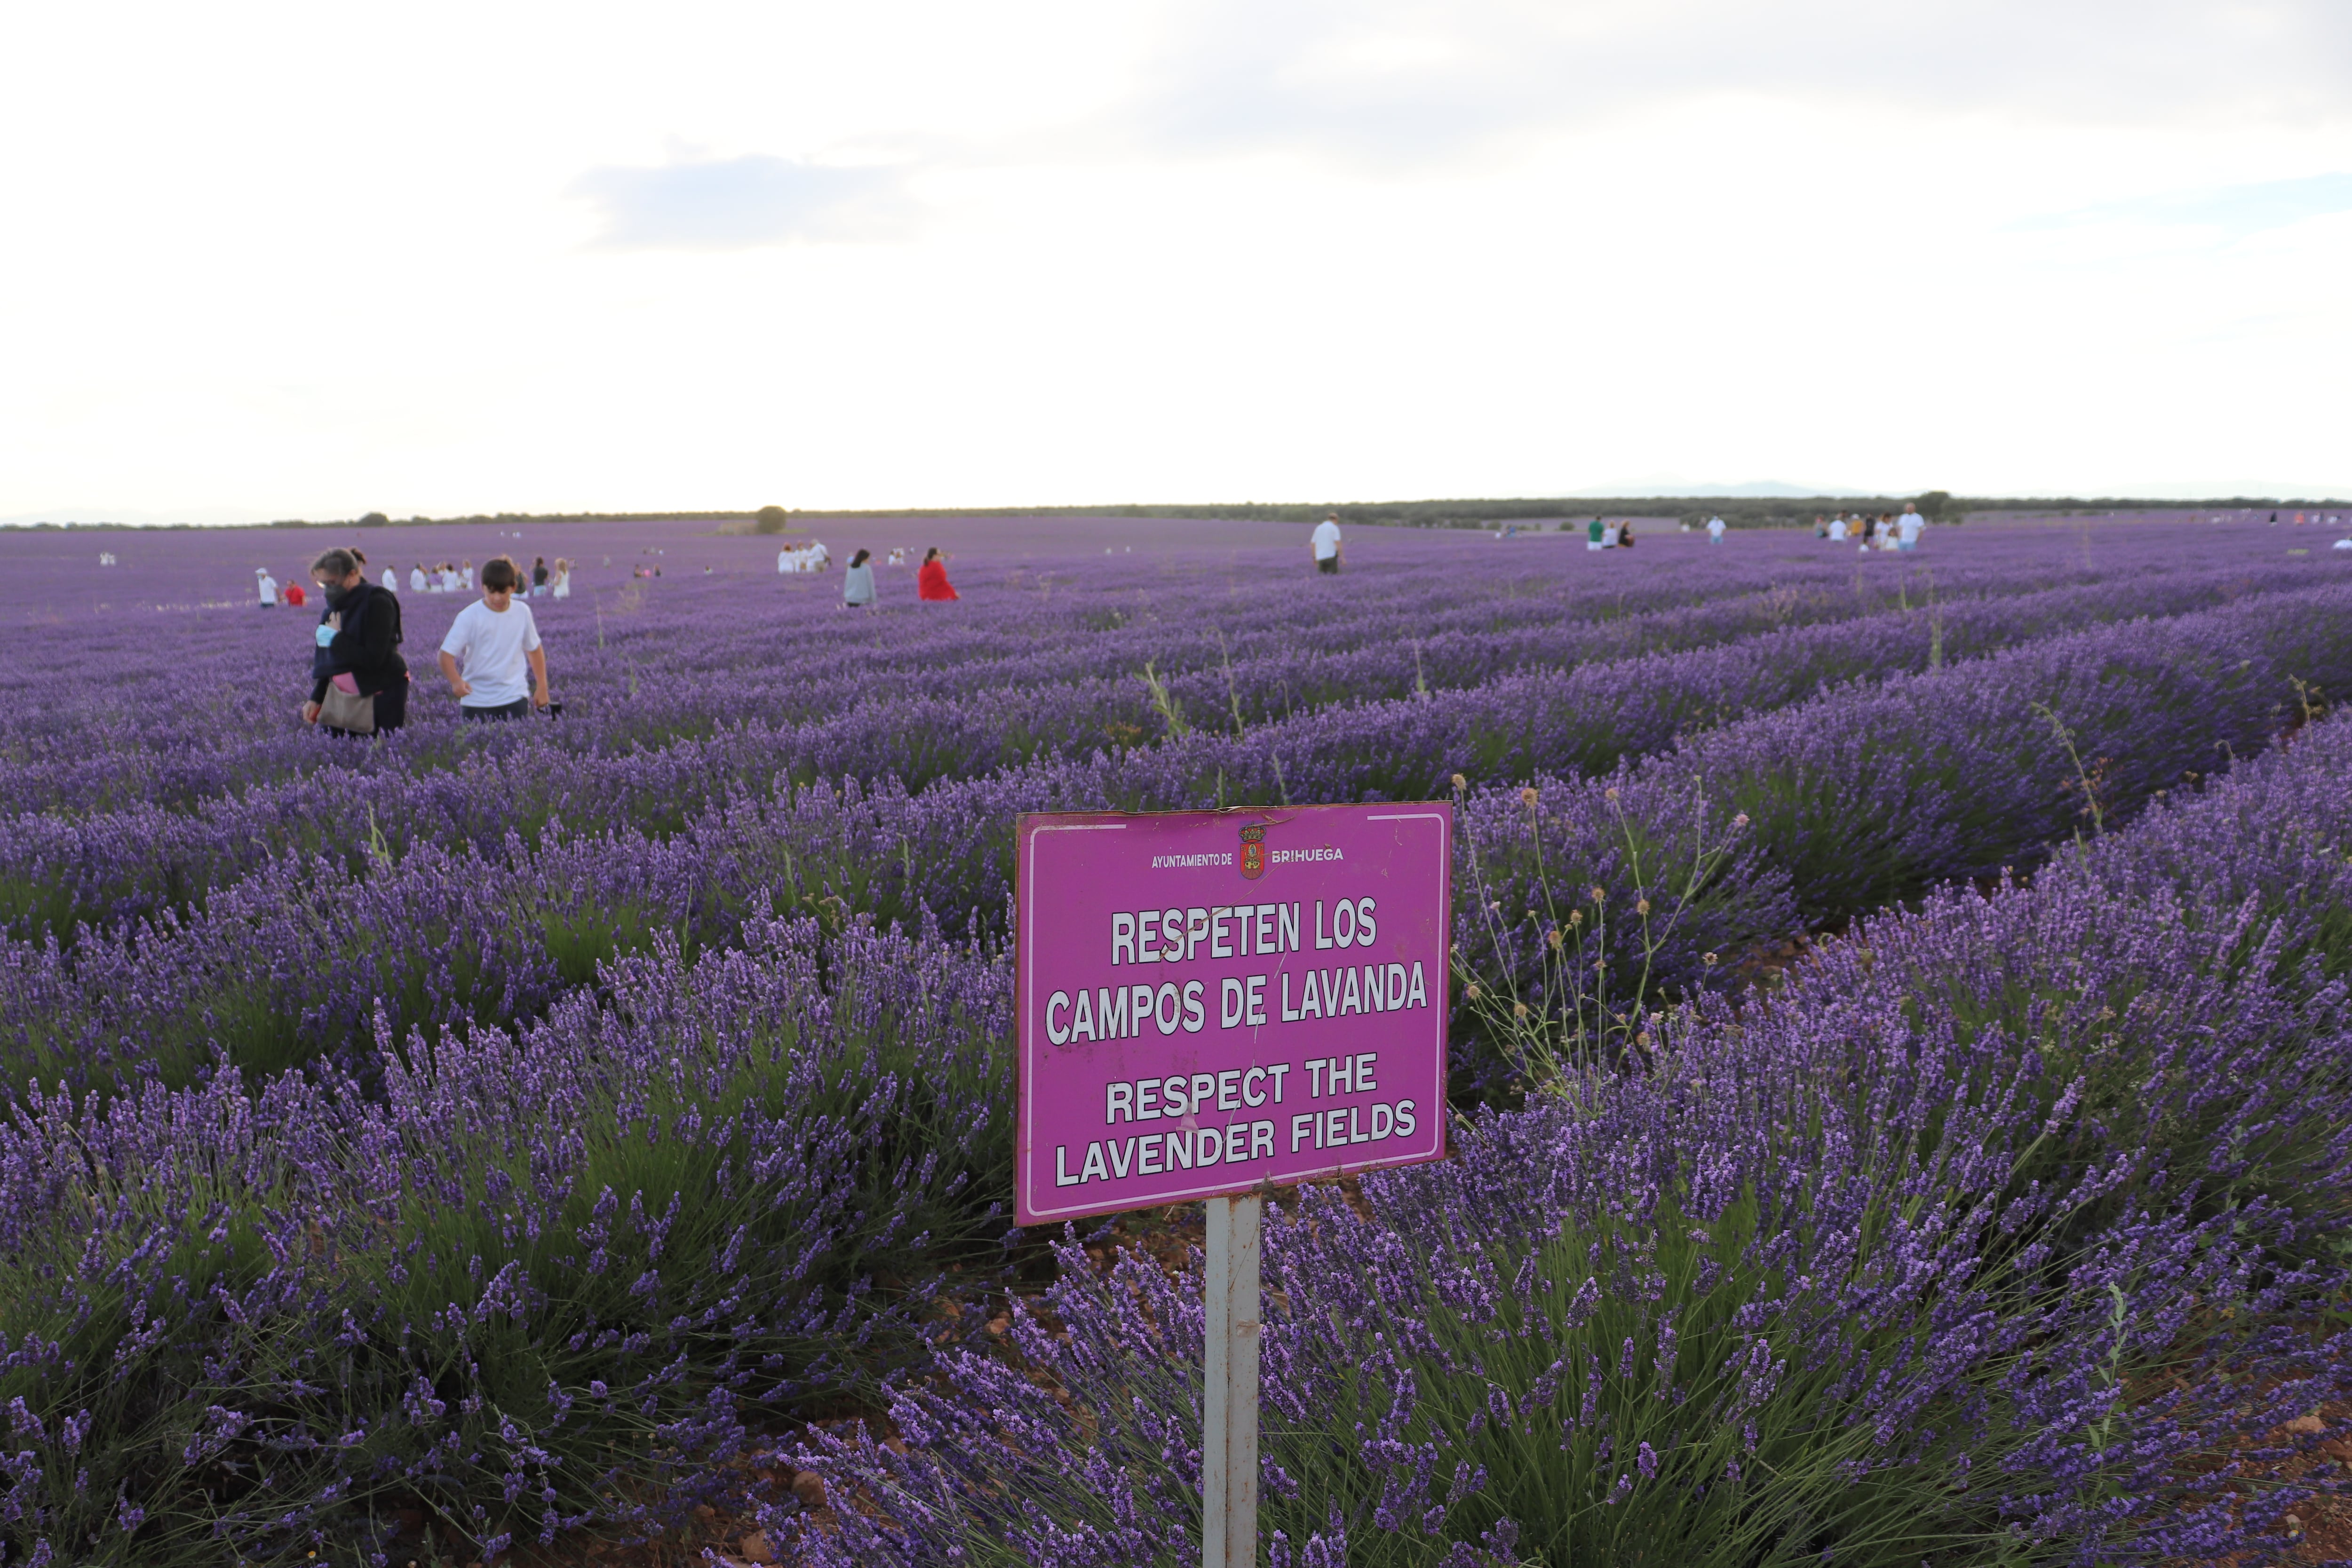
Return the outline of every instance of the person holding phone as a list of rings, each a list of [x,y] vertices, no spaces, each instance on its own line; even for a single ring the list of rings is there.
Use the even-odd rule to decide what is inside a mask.
[[[304,723],[319,725],[331,688],[371,702],[373,731],[379,733],[400,728],[404,721],[410,673],[398,650],[404,637],[398,597],[368,581],[362,563],[352,551],[337,548],[322,552],[311,563],[311,575],[325,602],[314,636],[312,689],[300,712]],[[329,721],[325,727],[336,734],[359,732]]]

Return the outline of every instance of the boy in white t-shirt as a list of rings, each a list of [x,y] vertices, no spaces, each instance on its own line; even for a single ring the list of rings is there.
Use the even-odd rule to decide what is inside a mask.
[[[522,574],[514,562],[501,555],[488,562],[481,571],[482,598],[460,612],[439,647],[438,665],[467,720],[488,721],[523,717],[534,705],[544,710],[551,702],[544,652],[530,607],[512,599]]]

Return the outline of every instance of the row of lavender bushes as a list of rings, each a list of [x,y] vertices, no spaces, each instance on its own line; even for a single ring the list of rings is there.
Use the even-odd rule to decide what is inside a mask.
[[[1136,675],[1150,669],[1178,694],[1264,719],[1336,700],[1476,683],[1525,662],[1557,664],[1703,644],[1734,634],[1878,612],[1927,592],[1928,574],[1905,573],[1889,585],[1803,568],[1759,592],[1753,569],[1679,574],[1599,589],[1538,574],[1470,586],[1445,574],[1352,579],[1345,598],[1298,591],[1244,595],[1206,581],[1158,583],[1129,602],[1103,583],[1061,599],[1009,588],[951,616],[840,621],[791,603],[776,614],[746,615],[739,600],[696,614],[716,590],[682,583],[657,605],[541,605],[572,709],[564,743],[607,751],[706,736],[745,722],[783,731],[870,706],[881,713],[1013,691],[1029,696],[1076,684],[1095,692],[1099,744],[1151,722],[1154,706]],[[230,713],[270,712],[293,668],[284,651],[270,658],[218,632],[168,668],[121,659],[131,639],[108,623],[92,628],[77,661],[31,647],[7,682],[31,699],[0,713],[0,799],[13,810],[148,801],[186,806],[241,788],[313,772],[332,758],[289,726],[223,721]],[[479,747],[483,737],[456,729],[427,688],[393,767],[443,766]],[[1990,594],[2031,592],[2047,584],[2028,571],[1947,573]],[[429,649],[446,609],[432,600],[408,605],[410,645]],[[1001,745],[1023,748],[1026,716],[1000,710]],[[2273,562],[2242,574],[2248,584],[2294,581]],[[203,702],[167,705],[158,700],[192,688],[210,694]],[[94,665],[118,677],[95,693],[81,678]],[[2150,574],[2121,563],[2125,581]]]
[[[1262,590],[1187,574],[1124,594],[1106,579],[1056,597],[1004,584],[951,615],[845,619],[800,599],[746,606],[740,585],[680,583],[635,606],[540,604],[569,712],[561,742],[567,750],[608,752],[720,733],[746,723],[785,735],[810,725],[817,742],[895,733],[903,754],[888,764],[908,784],[951,754],[928,747],[923,731],[944,714],[960,737],[975,705],[990,710],[984,733],[959,741],[997,759],[1124,743],[1166,727],[1142,676],[1161,681],[1170,705],[1206,723],[1262,722],[1331,703],[1472,687],[1509,672],[1716,645],[1727,637],[1905,609],[1962,611],[1979,601],[2105,584],[2113,595],[2083,596],[2089,616],[2179,610],[2315,580],[2308,563],[2249,561],[2221,566],[2179,541],[2146,541],[2076,566],[2020,540],[1990,558],[1879,563],[1870,572],[1785,552],[1761,561],[1698,557],[1666,572],[1593,582],[1532,559],[1498,577],[1425,569],[1350,575],[1344,591],[1287,582]],[[251,787],[344,766],[352,759],[281,721],[305,664],[296,626],[262,616],[207,621],[160,659],[154,627],[103,616],[65,647],[25,640],[0,672],[0,811],[88,812],[150,802],[185,809]],[[425,681],[401,745],[381,760],[398,772],[452,765],[487,747]],[[454,606],[431,599],[408,605],[410,648],[429,651]],[[1061,699],[1034,719],[1024,702],[1044,693]],[[1021,708],[975,701],[1009,693],[1025,699]]]
[[[1759,594],[1617,621],[1449,637],[1490,655],[1448,660],[1437,686],[1416,692],[1411,677],[1420,658],[1402,635],[1361,655],[1402,663],[1402,669],[1347,672],[1362,701],[1319,700],[1278,717],[1259,699],[1188,689],[1185,677],[1167,680],[1156,713],[1138,676],[1024,679],[1015,710],[938,680],[781,728],[756,721],[715,731],[709,716],[669,725],[658,750],[631,750],[591,714],[573,715],[560,731],[527,728],[362,748],[321,748],[313,735],[265,735],[250,742],[272,757],[293,747],[308,769],[284,777],[274,764],[217,779],[192,804],[119,758],[73,752],[70,778],[48,780],[0,835],[0,922],[58,932],[199,903],[212,889],[292,856],[320,855],[351,865],[420,843],[444,845],[620,828],[673,834],[735,796],[763,797],[823,782],[907,790],[1032,763],[1122,752],[1117,733],[1138,744],[1196,742],[1200,794],[1276,800],[1289,793],[1283,771],[1359,755],[1361,788],[1425,793],[1453,770],[1489,778],[1601,768],[1666,747],[1676,735],[1798,699],[1841,681],[1921,670],[2108,620],[2176,615],[2306,578],[2275,570],[2222,577],[2208,573],[2153,573],[2122,583],[2001,594],[1896,610],[1870,594],[1838,600],[1846,614],[1784,628],[1759,627]],[[1311,657],[1266,655],[1260,684],[1288,687]],[[161,764],[219,769],[225,757],[194,743]],[[1392,736],[1405,718],[1424,731],[1413,750],[1393,754]],[[681,679],[676,700],[709,704],[714,689]],[[156,796],[97,810],[123,791]]]
[[[1653,1013],[1610,1062],[1534,1043],[1524,1054],[1557,1065],[1527,1106],[1458,1126],[1451,1162],[1365,1177],[1360,1200],[1308,1189],[1268,1211],[1261,1530],[1276,1568],[1353,1565],[1986,1564],[2275,1561],[2295,1543],[2294,1509],[2347,1487],[2316,1411],[2351,1396],[2352,1012],[2342,939],[2352,907],[2352,722],[2330,722],[2231,778],[2063,856],[2031,884],[1939,890],[1916,911],[1876,914],[1778,988]],[[1192,1562],[1199,1526],[1200,1258],[1177,1278],[1130,1254],[1106,1273],[1073,1241],[1043,1302],[1014,1305],[1004,1348],[958,1350],[892,1400],[890,1444],[858,1427],[816,1432],[789,1457],[825,1478],[829,1514],[774,1504],[764,1522],[818,1564],[1125,1567]]]
[[[820,930],[808,921],[749,923],[738,948],[687,962],[667,944],[607,967],[599,994],[579,990],[524,1028],[381,1037],[373,1086],[326,1073],[282,1073],[250,1089],[236,1076],[107,1100],[30,1089],[0,1119],[0,1399],[9,1432],[0,1461],[0,1563],[163,1564],[320,1561],[382,1563],[438,1548],[469,1561],[581,1524],[651,1531],[726,1489],[751,1434],[908,1363],[919,1348],[909,1326],[943,1268],[993,1257],[1006,1186],[1010,986],[1005,967],[939,942]]]
[[[747,921],[812,913],[994,938],[1011,891],[1008,824],[1016,812],[1445,793],[1451,774],[1474,769],[1475,694],[1460,703],[1412,701],[1320,714],[1286,760],[1259,736],[1212,737],[945,783],[923,791],[816,788],[732,800],[666,837],[621,829],[499,839],[462,851],[369,845],[354,864],[257,872],[216,890],[199,907],[85,932],[70,949],[52,937],[0,943],[0,1058],[10,1074],[84,1089],[197,1083],[220,1060],[262,1074],[323,1057],[371,1073],[377,1007],[394,1028],[499,1026],[536,1016],[614,956],[671,939],[685,956],[733,942]],[[2299,712],[2298,679],[2352,690],[2352,587],[2271,595],[2188,616],[2098,627],[1912,675],[1850,683],[1695,734],[1654,737],[1665,750],[1591,778],[1534,776],[1540,809],[1525,811],[1517,786],[1469,791],[1464,826],[1492,871],[1465,931],[1474,969],[1522,974],[1564,917],[1542,888],[1604,889],[1610,919],[1582,931],[1622,996],[1706,984],[1721,956],[1960,878],[1985,877],[2263,744]],[[1675,686],[1674,659],[1619,666],[1621,711],[1640,710],[1640,680]],[[419,780],[409,809],[471,799],[462,779]],[[1552,994],[1553,1009],[1570,1007],[1590,987]]]
[[[175,973],[168,945],[125,948],[95,992],[57,951],[15,948],[6,973],[19,1067],[70,1078],[86,1051],[116,1049],[109,1071],[16,1100],[0,1131],[9,1226],[0,1365],[14,1435],[6,1544],[67,1560],[158,1562],[295,1552],[433,1518],[480,1545],[586,1522],[646,1526],[725,1480],[748,1427],[886,1373],[906,1356],[935,1270],[992,1245],[1005,1156],[1004,969],[985,949],[869,934],[851,904],[886,908],[893,866],[926,895],[898,905],[918,917],[970,874],[993,902],[984,827],[1044,778],[1074,791],[1183,789],[1194,743],[1069,769],[897,795],[896,836],[863,842],[841,832],[840,796],[814,818],[832,836],[791,833],[808,802],[742,803],[700,837],[581,839],[565,884],[519,840],[501,858],[451,858],[425,883],[464,918],[418,923],[405,859],[371,855],[331,913],[300,924],[261,898],[213,931],[204,963]],[[2217,737],[2251,747],[2276,722],[2284,668],[2316,668],[2331,604],[2281,601],[2095,633],[1816,699],[1799,731],[1877,722],[1881,744],[1821,751],[1822,786],[1939,805],[1921,829],[1938,854],[1991,858],[2084,819],[2058,727],[2016,718],[2041,700],[2075,731],[2199,752]],[[1627,964],[1791,918],[1801,885],[1712,795],[1773,763],[1771,715],[1727,726],[1615,779],[1477,794],[1465,836],[1496,867],[1550,833],[1575,852],[1547,862],[1530,901],[1574,902],[1590,872],[1621,918]],[[503,916],[503,930],[569,941],[526,1007],[504,962],[461,939]],[[350,1014],[330,1047],[299,1034],[232,1074],[205,1070],[240,1044],[222,1026],[242,1005],[253,1028]],[[796,925],[727,900],[781,878],[819,901]],[[400,971],[346,970],[364,952],[426,966],[426,1003],[407,1002]],[[1679,889],[1634,850],[1652,841],[1702,871]],[[2014,720],[1956,754],[1953,720]],[[928,851],[977,837],[967,862]],[[2137,790],[2179,760],[2160,752]],[[1689,772],[1710,745],[1723,770]],[[1836,766],[1877,769],[1841,785]]]

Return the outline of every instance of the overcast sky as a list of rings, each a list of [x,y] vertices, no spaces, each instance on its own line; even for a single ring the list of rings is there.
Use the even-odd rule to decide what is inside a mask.
[[[1641,0],[864,5],[11,5],[0,42],[0,518],[252,519],[544,510],[1539,495],[1603,486],[1765,479],[1902,491],[2080,493],[2165,486],[2352,486],[2352,5],[2344,0]]]

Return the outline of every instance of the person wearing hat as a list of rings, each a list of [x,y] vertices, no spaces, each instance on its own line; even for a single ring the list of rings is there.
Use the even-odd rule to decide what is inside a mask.
[[[278,585],[266,567],[257,568],[257,601],[260,607],[268,608],[277,607]]]

